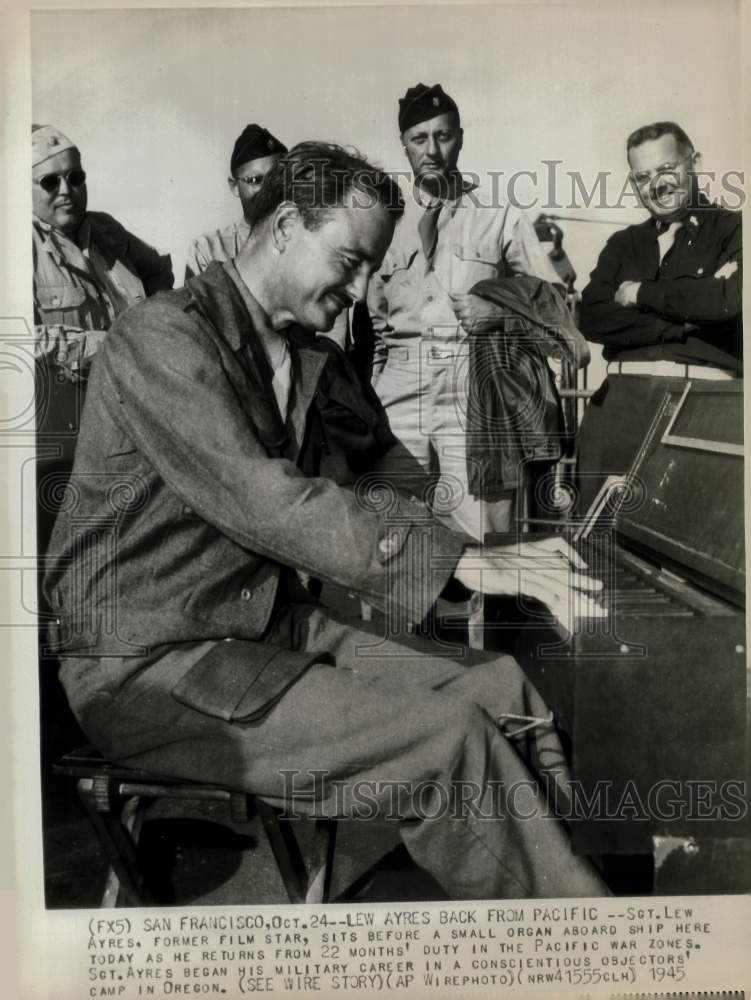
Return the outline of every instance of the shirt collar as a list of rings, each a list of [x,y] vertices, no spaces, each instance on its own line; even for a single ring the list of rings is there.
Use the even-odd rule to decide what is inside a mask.
[[[420,212],[434,204],[444,204],[450,207],[455,208],[459,203],[464,195],[476,189],[478,185],[458,172],[454,177],[455,182],[449,195],[436,202],[432,203],[428,201],[429,196],[420,192],[419,187],[413,183],[411,194],[412,198]]]
[[[715,207],[703,193],[698,192],[696,199],[689,205],[685,213],[679,220],[683,229],[694,234],[700,229],[707,216],[707,212]],[[668,230],[670,224],[652,217],[649,222],[658,235]]]
[[[250,324],[247,328],[237,327],[233,328],[229,339],[233,350],[239,350],[251,337],[251,328],[258,336],[262,331],[270,329],[268,316],[263,308],[247,287],[240,275],[233,260],[223,262],[223,267],[239,293],[250,317]]]
[[[287,338],[292,366],[290,403],[287,418],[292,434],[292,451],[289,457],[295,460],[298,453],[308,412],[315,394],[321,373],[327,361],[328,355],[324,349],[316,346],[316,335],[294,324],[289,329]],[[242,280],[233,261],[229,260],[222,265],[235,285],[249,314],[250,324],[244,330],[237,326],[226,339],[236,351],[251,339],[250,333],[269,328],[268,316]],[[232,340],[238,341],[236,347]],[[272,388],[270,381],[267,389]]]
[[[58,240],[61,238],[66,239],[70,239],[61,230],[57,229],[47,222],[33,214],[33,221],[35,225],[45,237],[43,246],[47,250],[53,252],[59,252]]]
[[[72,253],[80,253],[81,246],[88,246],[90,238],[90,224],[86,215],[81,226],[74,236],[70,236],[32,213],[33,224],[43,236],[42,248],[53,257],[58,264],[65,262]],[[85,243],[79,241],[85,232]],[[67,258],[64,247],[68,243]],[[71,247],[75,248],[74,252]]]

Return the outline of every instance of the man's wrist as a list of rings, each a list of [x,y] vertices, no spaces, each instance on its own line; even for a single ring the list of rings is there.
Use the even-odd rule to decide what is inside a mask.
[[[661,300],[662,298],[659,287],[659,282],[652,280],[646,280],[639,283],[636,295],[636,304],[638,308],[660,313]]]

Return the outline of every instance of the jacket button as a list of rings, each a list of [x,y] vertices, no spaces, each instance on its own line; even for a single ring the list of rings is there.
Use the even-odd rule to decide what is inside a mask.
[[[377,548],[379,561],[384,562],[388,560],[399,551],[400,545],[400,538],[396,535],[382,537],[379,541]]]
[[[252,591],[247,588],[243,588],[240,596],[243,601],[249,601],[252,595]]]

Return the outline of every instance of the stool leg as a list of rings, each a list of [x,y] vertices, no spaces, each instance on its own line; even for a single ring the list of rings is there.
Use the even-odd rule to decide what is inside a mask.
[[[131,831],[122,823],[121,816],[123,806],[116,789],[116,782],[106,780],[102,782],[88,778],[79,780],[77,787],[78,794],[127,901],[130,905],[139,906],[151,901],[142,876]],[[135,818],[136,802],[127,816]]]
[[[132,796],[125,801],[120,814],[120,824],[130,836],[133,845],[137,845],[139,840],[143,818],[142,809],[142,800],[137,796]],[[113,908],[127,904],[127,897],[120,880],[112,867],[110,867],[101,902],[101,908]],[[135,863],[137,867],[135,875],[140,887],[142,881],[137,860]],[[141,896],[145,891],[141,889]]]
[[[310,871],[305,899],[305,903],[327,903],[329,898],[337,830],[337,819],[320,819],[316,821],[311,861]]]
[[[296,903],[305,901],[305,886],[307,882],[307,874],[297,840],[288,820],[281,817],[276,809],[260,799],[255,799],[256,809],[260,817],[290,902]]]

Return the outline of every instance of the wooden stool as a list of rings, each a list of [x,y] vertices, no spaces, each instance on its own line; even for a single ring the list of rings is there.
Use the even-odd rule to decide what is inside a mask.
[[[143,800],[160,798],[228,802],[232,821],[247,822],[255,815],[260,817],[290,902],[328,903],[337,827],[336,819],[316,819],[310,867],[306,868],[291,822],[281,811],[253,795],[181,779],[164,778],[147,772],[110,763],[90,744],[63,756],[53,768],[54,773],[77,779],[77,791],[110,864],[110,872],[101,905],[110,908],[122,901],[125,905],[139,906],[153,902],[142,871],[137,852],[145,804]]]

